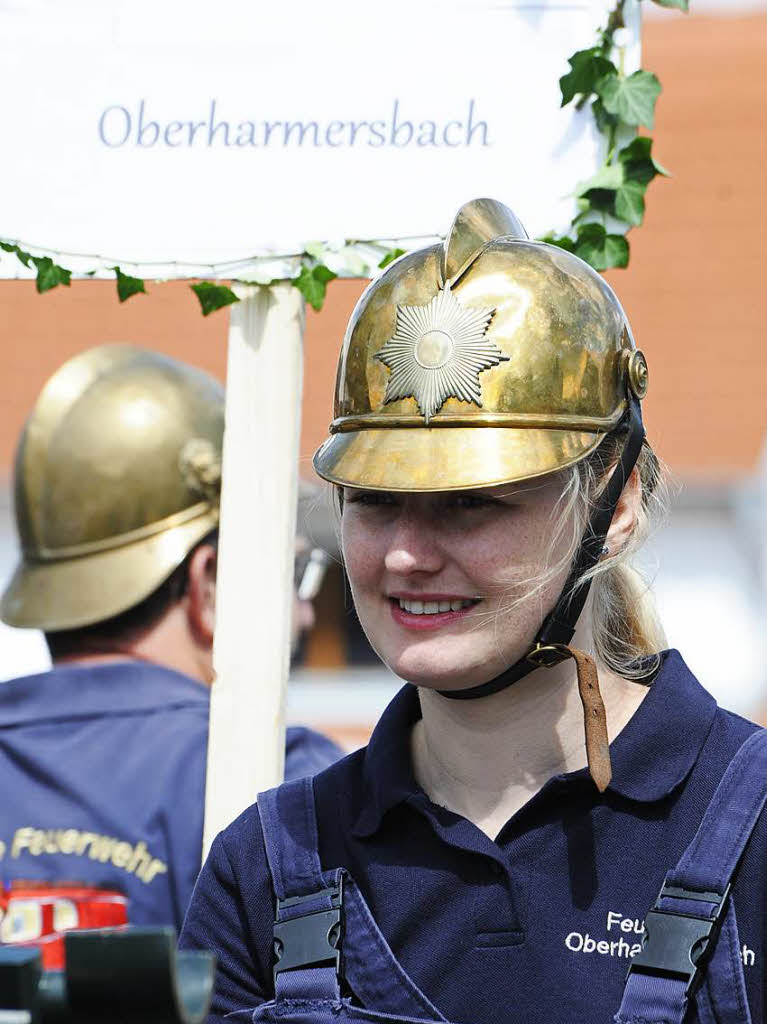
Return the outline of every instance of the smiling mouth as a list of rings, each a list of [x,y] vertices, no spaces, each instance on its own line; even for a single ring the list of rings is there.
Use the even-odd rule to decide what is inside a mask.
[[[390,598],[390,601],[402,610],[410,614],[427,616],[450,612],[459,612],[478,604],[481,599],[477,598],[426,601],[398,598]]]

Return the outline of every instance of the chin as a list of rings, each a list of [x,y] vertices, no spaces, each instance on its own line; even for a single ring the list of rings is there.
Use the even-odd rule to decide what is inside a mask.
[[[417,686],[434,690],[458,690],[480,685],[494,679],[505,671],[527,652],[530,642],[525,638],[516,642],[512,648],[501,652],[493,637],[487,644],[477,643],[477,636],[472,643],[467,645],[464,637],[451,637],[444,635],[424,641],[402,645],[395,643],[381,643],[375,648],[380,657],[395,675]]]
[[[383,659],[391,670],[399,677],[416,686],[436,690],[456,690],[468,688],[488,681],[503,671],[503,665],[496,668],[486,662],[479,665],[475,663],[460,665],[453,661],[447,662],[443,659],[425,658],[416,652],[404,651],[396,657]]]

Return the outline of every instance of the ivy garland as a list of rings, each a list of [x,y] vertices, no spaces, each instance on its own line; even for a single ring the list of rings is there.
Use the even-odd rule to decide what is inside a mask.
[[[629,265],[628,231],[642,223],[645,211],[645,192],[655,176],[670,174],[652,157],[652,138],[636,134],[640,127],[653,129],[655,105],[661,90],[660,82],[654,74],[640,69],[629,75],[624,74],[621,48],[615,44],[618,33],[625,31],[624,12],[626,0],[617,0],[606,25],[599,33],[597,44],[591,48],[575,52],[569,59],[570,71],[559,80],[563,107],[575,101],[578,109],[589,103],[598,129],[607,141],[605,161],[596,174],[578,187],[576,193],[578,210],[565,236],[546,235],[543,240],[573,252],[599,271]],[[688,10],[688,0],[653,0],[661,6]],[[617,49],[620,55],[618,67],[611,58]]]
[[[574,102],[577,110],[589,104],[598,130],[606,138],[606,157],[598,172],[576,188],[577,212],[564,235],[549,234],[540,239],[574,253],[599,271],[628,266],[630,249],[626,233],[643,222],[646,190],[655,176],[669,174],[652,156],[652,138],[636,134],[639,128],[653,129],[655,104],[662,88],[656,75],[640,69],[627,76],[624,71],[620,34],[625,32],[624,11],[626,0],[618,0],[593,47],[575,52],[568,60],[571,69],[559,79],[563,107]],[[291,280],[314,310],[321,310],[329,282],[338,276],[325,262],[329,250],[321,244],[309,245],[298,259],[298,274]],[[54,262],[49,256],[37,257],[10,241],[0,241],[0,250],[14,254],[26,268],[36,268],[36,289],[41,294],[59,285],[70,286],[72,272]],[[198,298],[203,316],[240,300],[231,288],[218,282],[204,280],[189,286]],[[113,266],[120,303],[147,290],[143,279],[124,273],[119,266]],[[377,266],[380,270],[406,251],[379,243],[367,243],[383,253]],[[652,0],[660,6],[687,11],[689,0]],[[370,276],[371,263],[357,257],[359,276]],[[344,243],[351,252],[354,241]],[[618,65],[612,58],[618,52]]]

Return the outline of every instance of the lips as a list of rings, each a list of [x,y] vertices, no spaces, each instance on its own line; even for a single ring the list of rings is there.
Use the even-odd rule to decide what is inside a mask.
[[[393,599],[398,601],[400,609],[409,613],[428,615],[453,611],[454,612],[470,607],[478,601],[474,598],[464,599],[460,598],[442,599],[438,600],[408,599],[400,597]]]
[[[392,618],[400,625],[410,629],[419,630],[438,629],[455,622],[462,618],[479,602],[480,598],[469,598],[452,595],[423,594],[418,596],[389,596]]]

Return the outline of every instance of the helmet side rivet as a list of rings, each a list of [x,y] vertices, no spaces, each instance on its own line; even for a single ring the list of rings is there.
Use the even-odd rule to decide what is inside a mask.
[[[636,397],[641,400],[646,396],[648,390],[649,378],[647,363],[645,356],[640,350],[636,350],[631,354],[628,365],[628,380],[630,388]]]
[[[205,438],[192,438],[185,443],[179,455],[179,469],[188,488],[205,500],[215,502],[219,500],[221,485],[221,458],[211,442]]]

